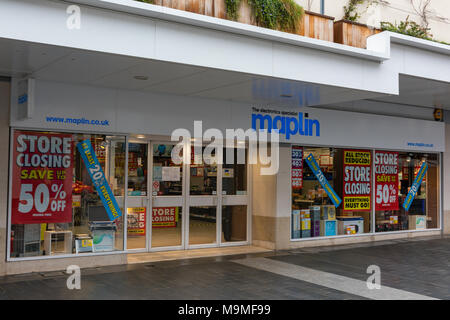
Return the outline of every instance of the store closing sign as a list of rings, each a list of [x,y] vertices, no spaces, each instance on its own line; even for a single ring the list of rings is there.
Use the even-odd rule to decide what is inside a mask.
[[[374,156],[375,172],[375,190],[376,194],[375,201],[375,210],[379,211],[384,210],[399,210],[398,193],[398,184],[399,162],[399,153],[397,152],[376,151]]]
[[[176,225],[178,221],[178,207],[157,207],[152,209],[152,217],[153,221],[152,224],[153,228],[155,228],[176,227]]]
[[[308,165],[313,172],[317,179],[332,201],[336,208],[340,205],[342,201],[341,199],[333,189],[324,175],[312,154],[309,154],[306,158],[305,160]]]
[[[77,148],[80,153],[87,170],[91,178],[93,184],[111,221],[113,221],[122,216],[121,211],[107,181],[102,168],[91,144],[90,140],[87,139],[78,143]]]
[[[343,209],[350,211],[369,211],[371,208],[371,152],[363,150],[343,150],[344,155],[343,190]]]
[[[72,221],[72,178],[73,172],[72,145],[72,136],[68,134],[60,134],[14,131],[14,139],[12,185],[12,211],[11,224],[53,223],[64,223]]]

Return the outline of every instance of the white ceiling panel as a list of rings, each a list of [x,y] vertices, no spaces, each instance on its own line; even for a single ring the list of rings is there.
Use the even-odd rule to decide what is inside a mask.
[[[443,82],[420,78],[403,75],[401,75],[399,80],[400,82],[400,94],[397,96],[391,96],[379,98],[376,100],[387,102],[429,108],[439,107],[450,110],[450,84]]]
[[[88,52],[74,52],[69,55],[57,60],[43,68],[38,70],[33,73],[33,77],[51,81],[58,81],[78,83],[88,83],[112,73],[114,73],[128,68],[139,63],[139,60],[127,57]]]
[[[41,44],[34,44],[4,39],[0,39],[0,72],[4,75],[22,75],[31,73],[35,70],[38,70],[67,55],[70,54],[71,50],[60,47],[53,47]]]
[[[123,56],[53,46],[0,39],[0,75],[12,76],[28,74],[37,79],[50,81],[83,84],[91,86],[164,93],[169,94],[201,97],[211,99],[241,101],[241,102],[290,106],[316,106],[345,101],[373,98],[373,93],[333,86],[289,80],[264,77],[237,72],[226,71],[182,64]],[[417,92],[417,82],[405,83],[408,88],[413,88]],[[144,77],[146,80],[136,80],[136,76]],[[445,86],[440,89],[445,91]]]
[[[168,81],[146,87],[145,90],[149,91],[165,93],[170,93],[182,95],[190,95],[197,94],[201,92],[225,86],[242,83],[253,79],[252,76],[240,73],[215,70],[209,70],[207,71],[176,79],[177,80]]]
[[[184,77],[205,71],[207,69],[192,66],[156,61],[148,60],[125,70],[110,74],[101,78],[95,80],[90,84],[116,88],[131,89],[136,89],[136,90]],[[148,77],[148,80],[138,80],[133,77],[140,76]]]

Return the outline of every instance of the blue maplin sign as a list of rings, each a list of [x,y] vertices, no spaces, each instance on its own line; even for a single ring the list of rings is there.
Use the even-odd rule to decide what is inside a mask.
[[[290,140],[291,136],[295,135],[308,136],[320,136],[320,124],[319,120],[309,118],[307,113],[298,112],[298,114],[291,112],[280,112],[268,110],[270,113],[277,112],[277,115],[272,115],[268,113],[260,114],[262,113],[252,113],[252,129],[257,130],[257,129],[261,130],[266,129],[269,133],[273,130],[278,129],[280,135],[286,135],[286,140]],[[259,120],[259,128],[257,123]]]

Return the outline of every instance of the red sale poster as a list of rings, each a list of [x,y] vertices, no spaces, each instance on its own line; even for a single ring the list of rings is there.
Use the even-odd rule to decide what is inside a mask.
[[[398,152],[376,151],[375,154],[375,189],[376,195],[375,200],[375,210],[379,211],[384,210],[399,210],[398,195],[398,183],[399,161],[399,156]]]
[[[152,211],[152,220],[153,218],[152,227],[155,228],[176,227],[178,220],[178,207],[155,207]]]
[[[292,163],[291,170],[291,179],[292,189],[302,189],[303,185],[303,147],[297,146],[292,146],[292,152],[291,159]]]
[[[73,165],[73,149],[72,136],[68,134],[41,133],[24,131],[14,131],[13,156],[12,189],[12,224],[59,223],[72,222],[72,187]]]

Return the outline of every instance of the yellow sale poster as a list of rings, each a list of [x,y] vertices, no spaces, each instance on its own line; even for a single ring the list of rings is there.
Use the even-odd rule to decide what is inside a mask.
[[[344,150],[343,153],[344,166],[343,179],[343,209],[349,211],[369,211],[371,207],[371,152],[366,150]]]

